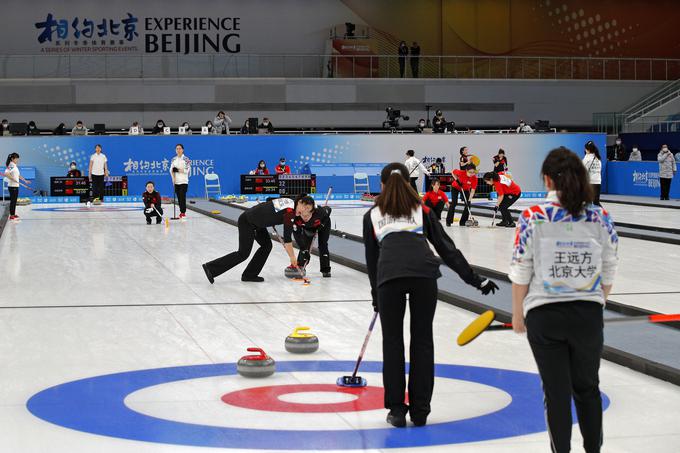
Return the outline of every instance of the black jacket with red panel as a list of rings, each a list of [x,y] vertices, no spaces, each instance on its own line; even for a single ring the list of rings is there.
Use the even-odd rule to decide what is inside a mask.
[[[144,205],[146,209],[151,208],[151,203],[157,208],[161,208],[161,198],[160,193],[154,190],[154,191],[150,193],[145,190],[142,196]]]

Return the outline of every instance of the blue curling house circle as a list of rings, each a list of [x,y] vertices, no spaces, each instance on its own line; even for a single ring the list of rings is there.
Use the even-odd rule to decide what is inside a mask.
[[[420,447],[484,441],[530,434],[545,431],[545,426],[540,378],[537,374],[512,370],[445,364],[436,365],[435,372],[437,377],[469,381],[497,388],[509,394],[512,399],[510,404],[494,412],[466,419],[428,425],[424,427],[401,429],[387,428],[348,430],[290,430],[235,428],[203,425],[167,420],[139,413],[127,407],[124,402],[127,395],[148,387],[178,381],[236,374],[236,363],[163,368],[134,371],[98,376],[65,383],[41,391],[28,399],[27,408],[34,416],[56,425],[88,433],[124,439],[176,445],[249,449],[336,450]],[[345,372],[355,366],[353,361],[289,361],[277,363],[277,372]],[[364,372],[382,372],[382,362],[364,362],[361,367]],[[603,407],[607,407],[610,403],[603,393]]]

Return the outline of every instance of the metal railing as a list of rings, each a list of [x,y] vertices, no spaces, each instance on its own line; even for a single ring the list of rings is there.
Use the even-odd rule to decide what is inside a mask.
[[[610,133],[616,135],[621,133],[648,132],[680,132],[680,120],[667,116],[648,116],[639,118],[632,122],[627,121],[629,115],[620,113],[598,113],[594,115],[594,124],[598,132]]]
[[[180,55],[128,54],[61,54],[0,55],[0,78],[222,78],[226,77],[309,78],[400,78],[402,62],[404,67],[404,77],[412,78],[411,56],[402,60],[396,55],[318,55],[302,54],[280,55],[246,54],[222,54],[212,55],[198,54]],[[544,79],[567,80],[680,80],[680,59],[643,59],[621,58],[488,56],[422,55],[417,62],[419,78],[450,79]]]

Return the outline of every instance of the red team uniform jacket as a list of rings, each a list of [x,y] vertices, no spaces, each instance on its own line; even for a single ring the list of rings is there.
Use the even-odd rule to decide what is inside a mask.
[[[422,200],[424,205],[428,200],[431,206],[436,206],[443,201],[445,205],[449,202],[448,198],[445,192],[440,190],[436,192],[429,190],[425,195]]]
[[[478,181],[477,175],[468,176],[466,171],[456,169],[451,172],[459,179],[453,181],[452,186],[454,189],[460,192],[462,191],[466,191],[476,190]]]
[[[499,173],[500,180],[494,182],[494,186],[495,190],[499,196],[504,195],[513,195],[518,196],[521,192],[521,187],[517,184],[510,178],[503,173]]]

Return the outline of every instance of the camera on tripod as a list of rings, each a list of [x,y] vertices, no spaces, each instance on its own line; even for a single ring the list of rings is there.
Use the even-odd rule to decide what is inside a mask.
[[[385,110],[387,115],[387,119],[383,123],[383,129],[394,129],[399,128],[399,123],[400,119],[407,121],[411,118],[405,115],[401,115],[401,110],[394,109],[389,106]]]

